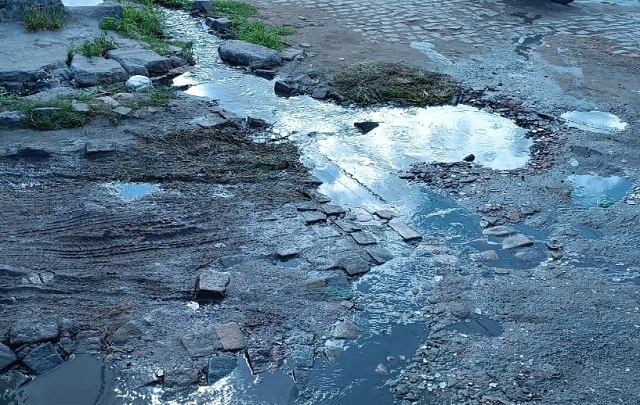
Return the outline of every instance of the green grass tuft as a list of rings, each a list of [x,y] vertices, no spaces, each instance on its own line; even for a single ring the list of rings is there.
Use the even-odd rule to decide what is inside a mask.
[[[177,9],[188,10],[192,9],[193,1],[189,0],[155,0],[155,3],[163,7],[171,9]]]
[[[97,36],[92,40],[87,40],[82,43],[79,47],[70,47],[69,52],[70,56],[74,54],[79,53],[87,57],[93,57],[106,56],[107,51],[115,48],[115,42],[112,38],[107,36],[106,32],[102,32],[101,34]]]
[[[216,1],[214,5],[215,5],[215,11],[218,13],[223,13],[229,15],[230,17],[243,18],[248,18],[257,16],[258,12],[256,7],[251,4],[235,1],[230,1],[224,0],[222,1]]]
[[[163,32],[163,23],[164,19],[161,9],[154,4],[151,0],[147,0],[142,6],[138,7],[128,4],[124,6],[122,18],[118,19],[114,17],[105,17],[100,24],[100,28],[104,30],[113,30],[122,34],[127,37],[144,41],[148,43],[154,51],[165,56],[168,52],[168,43]]]
[[[55,5],[40,5],[24,3],[22,7],[23,21],[28,31],[32,32],[46,30],[58,30],[63,28],[66,18],[66,12],[63,6]]]
[[[392,63],[364,62],[342,68],[335,76],[335,85],[337,93],[344,98],[354,101],[361,105],[369,105],[377,103],[398,102],[414,105],[442,105],[450,102],[458,90],[459,84],[454,78],[450,76],[408,67]]]
[[[271,48],[280,51],[284,48],[283,36],[291,35],[296,32],[292,28],[286,27],[270,26],[259,20],[251,20],[243,18],[236,18],[234,21],[233,33],[237,39]]]

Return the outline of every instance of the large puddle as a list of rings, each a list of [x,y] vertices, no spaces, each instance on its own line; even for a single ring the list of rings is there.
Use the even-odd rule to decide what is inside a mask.
[[[613,133],[625,130],[628,124],[622,121],[621,121],[619,117],[609,113],[598,111],[591,111],[587,112],[583,111],[572,111],[562,114],[561,116],[565,121],[565,125],[585,131],[599,133]]]
[[[622,177],[616,176],[605,177],[594,175],[571,175],[568,179],[573,186],[572,199],[575,204],[584,207],[597,207],[606,208],[611,205],[622,199],[630,189],[632,185],[631,182]]]

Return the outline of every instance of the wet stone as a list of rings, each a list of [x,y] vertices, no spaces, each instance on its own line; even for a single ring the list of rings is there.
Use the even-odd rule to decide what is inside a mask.
[[[317,204],[312,202],[304,202],[306,203],[301,203],[296,206],[296,210],[299,211],[317,211],[319,208]]]
[[[362,227],[350,221],[342,219],[335,219],[333,221],[335,225],[345,232],[349,233],[353,232],[357,232],[363,229],[362,228]]]
[[[534,240],[522,234],[518,234],[507,238],[502,242],[502,249],[511,249],[530,246],[534,245]]]
[[[306,225],[310,225],[325,222],[327,218],[325,214],[321,212],[317,211],[302,211],[301,215]]]
[[[324,239],[336,237],[340,236],[340,233],[332,227],[331,226],[313,225],[311,227],[314,232],[320,239]]]
[[[220,272],[210,269],[206,269],[199,275],[196,291],[196,295],[201,298],[223,298],[226,292],[226,288],[230,282],[230,274],[227,272]]]
[[[31,370],[36,374],[40,375],[45,373],[64,363],[64,361],[50,342],[46,342],[48,343],[41,345],[30,351],[27,355],[22,358],[22,362]]]
[[[381,247],[375,246],[369,246],[364,250],[369,254],[376,264],[380,265],[385,263],[393,259],[393,256],[385,249]]]
[[[340,259],[339,262],[342,267],[349,276],[353,276],[366,273],[370,271],[370,267],[368,262],[363,259],[363,258],[356,254],[350,254]]]
[[[237,360],[236,356],[231,354],[221,353],[209,359],[208,368],[208,383],[212,384],[228,375],[236,368],[237,364]]]
[[[360,333],[357,324],[352,321],[348,320],[342,320],[344,321],[339,321],[334,324],[332,330],[332,336],[336,339],[356,339]]]
[[[17,359],[15,353],[7,346],[1,343],[0,344],[0,371],[1,371],[13,364]]]
[[[197,368],[185,367],[178,367],[170,370],[166,370],[164,374],[163,385],[166,388],[173,388],[186,387],[195,384],[199,382],[199,371]]]
[[[18,346],[23,344],[41,342],[51,340],[56,340],[59,336],[59,329],[58,320],[54,318],[49,318],[47,319],[22,319],[15,323],[11,329],[9,337],[11,346]]]
[[[372,245],[377,243],[376,239],[369,233],[367,232],[356,232],[351,234],[351,237],[360,245]]]
[[[389,226],[401,236],[403,240],[407,241],[411,241],[421,239],[422,237],[421,235],[412,229],[403,222],[399,220],[395,219],[388,222]]]
[[[192,358],[208,357],[214,355],[218,350],[222,349],[222,345],[218,337],[217,330],[211,327],[183,336],[181,339],[181,343]]]
[[[507,236],[512,234],[516,232],[515,231],[514,229],[508,226],[504,226],[503,225],[499,226],[495,226],[488,228],[484,229],[482,233],[486,236],[499,236],[497,237]]]
[[[315,337],[315,333],[302,330],[295,330],[291,332],[290,336],[286,338],[285,343],[291,345],[297,344],[298,345],[312,345],[314,341]],[[326,286],[326,280],[322,279],[323,283],[320,287],[321,288]]]
[[[215,325],[215,330],[220,341],[222,345],[222,349],[225,351],[234,351],[243,349],[246,347],[246,343],[245,338],[238,324],[234,322],[230,323]]]
[[[373,220],[373,218],[371,214],[365,209],[360,207],[356,207],[351,209],[351,211],[356,218],[359,222],[369,222]]]
[[[495,250],[489,250],[485,251],[473,254],[470,255],[471,259],[475,261],[485,262],[490,261],[495,261],[499,259],[499,258]]]
[[[294,345],[291,353],[295,367],[309,368],[313,367],[314,361],[314,351],[313,346],[307,345]]]
[[[389,210],[379,210],[374,212],[375,215],[384,220],[389,220],[393,219],[396,215],[395,213]]]
[[[143,334],[143,332],[136,322],[132,321],[128,321],[117,329],[111,336],[111,340],[113,344],[120,345],[125,344],[133,339],[140,338]]]
[[[345,213],[344,209],[338,206],[324,204],[326,205],[322,205],[321,210],[328,216],[339,216]]]
[[[132,109],[127,107],[121,106],[116,108],[113,111],[116,115],[122,118],[126,117],[130,115],[132,111]]]

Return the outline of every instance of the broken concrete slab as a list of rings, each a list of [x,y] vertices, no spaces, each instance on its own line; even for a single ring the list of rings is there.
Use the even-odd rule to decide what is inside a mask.
[[[350,209],[351,213],[355,216],[358,221],[363,222],[369,222],[373,220],[374,219],[372,215],[365,208],[359,207],[355,207]]]
[[[22,362],[37,375],[42,375],[64,363],[64,359],[60,356],[51,342],[48,342],[39,346],[32,350],[22,358]]]
[[[393,256],[385,249],[381,247],[377,246],[368,246],[365,250],[371,257],[376,264],[380,265],[385,263],[393,259]]]
[[[321,212],[317,211],[302,211],[300,214],[302,217],[306,225],[312,225],[314,224],[326,222],[327,218],[325,214]]]
[[[316,225],[312,225],[311,227],[316,235],[321,239],[326,239],[335,237],[339,237],[341,234],[335,229],[331,226]]]
[[[7,346],[1,343],[0,344],[0,371],[1,371],[10,366],[18,360],[14,352]]]
[[[168,73],[172,66],[171,59],[160,55],[154,51],[149,49],[133,48],[119,48],[107,51],[107,58],[117,61],[126,71],[131,76],[137,75],[146,76],[158,76]]]
[[[220,324],[215,326],[215,330],[220,341],[222,345],[222,349],[225,351],[235,351],[243,349],[246,347],[246,341],[245,337],[237,323],[231,322],[232,323]]]
[[[213,327],[208,327],[201,330],[185,335],[181,339],[181,343],[191,358],[198,358],[211,356],[223,348],[215,328]]]
[[[353,253],[339,259],[339,263],[345,271],[349,276],[353,276],[366,273],[370,271],[370,267],[368,262],[358,255]]]
[[[517,248],[530,246],[534,245],[534,240],[530,238],[523,234],[516,234],[505,239],[502,243],[502,249],[513,249]]]
[[[377,243],[377,240],[368,232],[354,232],[356,233],[351,233],[350,236],[360,245],[372,245]]]
[[[327,216],[339,216],[345,213],[345,211],[342,207],[334,205],[323,204],[320,208]]]
[[[335,219],[334,218],[333,223],[337,226],[343,231],[348,233],[361,231],[362,227],[359,225],[351,221],[343,219]]]
[[[12,327],[9,334],[9,341],[11,346],[19,346],[23,344],[28,344],[51,340],[57,340],[59,336],[59,324],[57,318],[44,318],[42,319],[23,319],[15,323]]]
[[[395,213],[389,210],[378,210],[373,213],[381,219],[386,220],[390,220],[397,216],[396,215]]]
[[[401,236],[403,240],[407,241],[411,241],[418,240],[422,238],[422,236],[403,222],[396,218],[389,221],[388,225]]]
[[[221,272],[211,269],[206,269],[199,276],[196,288],[196,296],[200,298],[212,298],[216,299],[223,298],[225,295],[227,287],[230,282],[230,274],[227,272]]]
[[[125,82],[129,76],[123,67],[117,61],[98,57],[90,58],[77,54],[73,56],[73,60],[70,67],[73,74],[73,77],[80,87],[84,87]]]

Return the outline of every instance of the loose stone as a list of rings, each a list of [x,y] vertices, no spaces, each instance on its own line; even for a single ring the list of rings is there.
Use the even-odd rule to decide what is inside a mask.
[[[235,351],[240,350],[245,348],[246,346],[245,338],[238,324],[234,322],[230,323],[215,325],[215,329],[218,336],[222,345],[223,351]]]
[[[212,269],[206,269],[199,275],[196,291],[196,295],[201,298],[223,298],[226,292],[227,287],[230,282],[230,274],[227,272],[219,272]]]
[[[395,231],[406,241],[410,241],[417,240],[422,238],[422,236],[407,225],[403,222],[397,219],[389,221],[389,226]]]
[[[502,243],[502,249],[511,249],[530,246],[534,245],[534,241],[525,235],[521,234],[519,234],[506,238]]]

